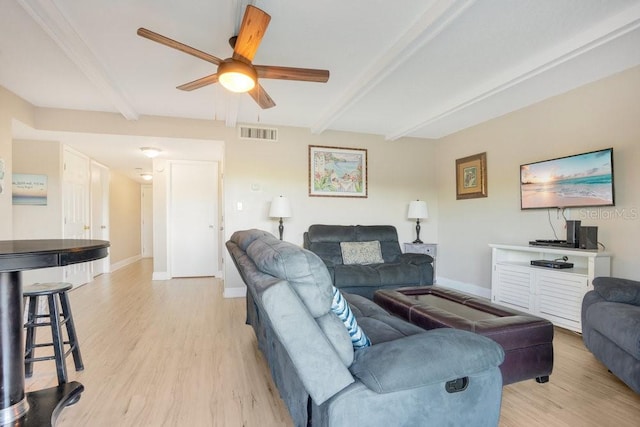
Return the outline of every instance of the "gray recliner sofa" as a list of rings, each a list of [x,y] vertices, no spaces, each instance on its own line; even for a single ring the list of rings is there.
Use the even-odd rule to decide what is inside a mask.
[[[612,277],[598,277],[593,280],[594,290],[587,292],[583,298],[581,315],[582,319],[582,335],[585,347],[615,375],[637,393],[640,393],[640,282],[632,280]]]
[[[335,286],[345,292],[357,294],[373,299],[374,292],[379,289],[392,289],[405,286],[433,285],[433,258],[425,254],[402,253],[398,240],[398,236],[395,227],[388,225],[354,226],[314,224],[310,226],[307,232],[303,233],[303,248],[310,250],[318,255],[326,265]],[[341,242],[380,242],[381,255],[383,262],[368,264],[346,264],[343,260]]]
[[[345,325],[332,310],[333,287],[326,266],[314,253],[287,242],[282,241],[261,230],[236,231],[225,244],[247,287],[247,321],[254,329],[260,349],[265,356],[274,381],[296,426],[333,427],[374,427],[435,425],[440,426],[496,426],[499,418],[502,392],[502,380],[499,368],[504,356],[502,348],[492,340],[470,332],[446,328],[428,331],[392,316],[371,301],[361,296],[344,294],[361,328],[371,341],[371,346],[355,350]]]

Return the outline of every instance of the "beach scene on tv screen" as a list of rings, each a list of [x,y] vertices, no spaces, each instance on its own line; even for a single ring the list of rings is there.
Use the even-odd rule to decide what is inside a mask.
[[[523,209],[532,208],[566,207],[579,206],[608,206],[613,204],[613,186],[612,159],[611,150],[603,150],[595,152],[529,164],[521,166],[521,201]]]

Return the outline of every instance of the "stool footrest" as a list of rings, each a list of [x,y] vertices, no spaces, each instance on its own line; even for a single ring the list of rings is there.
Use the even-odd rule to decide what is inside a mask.
[[[39,361],[52,360],[57,357],[54,355],[48,356],[28,357],[35,351],[32,351],[36,348],[44,347],[54,345],[51,343],[47,344],[38,344],[33,347],[28,353],[25,353],[25,362],[34,362]],[[77,344],[68,348],[64,353],[65,358],[69,356],[72,352],[78,348]],[[69,343],[65,341],[65,345],[69,345]]]
[[[24,324],[25,327],[35,327],[52,326],[52,322],[43,322],[29,321]],[[64,314],[60,314],[61,318],[58,323],[62,326],[66,324],[68,322],[69,318],[68,317],[64,317],[63,318]],[[49,319],[51,317],[48,315],[39,315],[36,317],[40,317]]]
[[[26,332],[25,355],[25,376],[30,377],[33,371],[33,362],[55,360],[59,385],[67,383],[66,357],[72,354],[76,370],[80,370],[84,368],[77,339],[68,297],[66,292],[72,288],[70,284],[63,283],[61,284],[37,284],[30,290],[24,292],[27,320],[24,325]],[[52,342],[36,344],[36,330],[40,327],[50,327]],[[54,354],[49,356],[35,356],[35,348],[52,347]],[[47,297],[47,314],[38,313],[38,297]],[[63,328],[66,328],[67,341],[63,336]],[[55,300],[58,295],[59,302]]]
[[[41,343],[33,345],[33,348],[36,348],[49,347],[54,345],[54,343]],[[72,344],[68,341],[64,341],[63,344],[66,345],[70,345]],[[74,349],[78,346],[76,345],[71,345],[72,349]]]

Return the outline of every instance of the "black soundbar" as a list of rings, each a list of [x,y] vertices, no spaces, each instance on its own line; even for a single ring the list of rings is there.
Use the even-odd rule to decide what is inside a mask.
[[[555,247],[574,248],[575,244],[574,243],[570,243],[564,240],[532,240],[534,241],[529,241],[529,245],[534,246],[548,246]]]

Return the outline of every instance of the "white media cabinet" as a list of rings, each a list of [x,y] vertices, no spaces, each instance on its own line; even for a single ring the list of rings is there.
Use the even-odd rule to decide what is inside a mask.
[[[535,315],[549,320],[555,325],[581,333],[581,305],[584,294],[589,290],[593,289],[592,282],[596,276],[610,276],[610,254],[598,251],[556,247],[526,246],[491,244],[492,252],[492,285],[491,294],[492,302]],[[561,260],[563,256],[568,257],[567,261],[574,264],[574,268],[564,269],[556,269],[531,265],[530,260]]]

